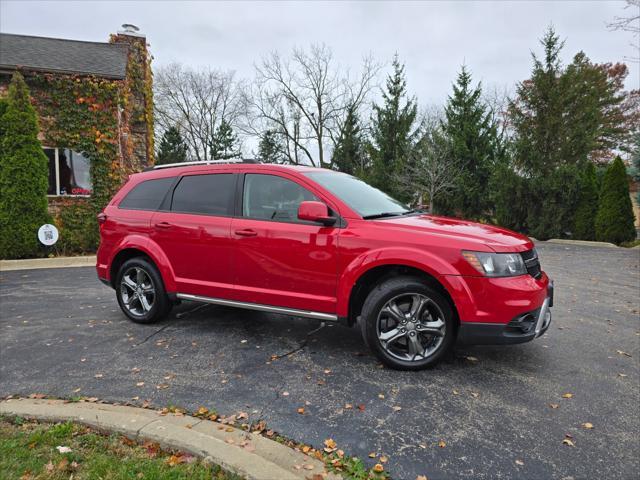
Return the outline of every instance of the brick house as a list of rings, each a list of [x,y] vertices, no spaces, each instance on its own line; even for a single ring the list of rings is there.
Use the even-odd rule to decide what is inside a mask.
[[[104,43],[0,33],[0,97],[5,96],[12,75],[17,69],[23,75],[30,89],[33,104],[39,116],[40,139],[49,161],[49,209],[56,218],[67,205],[90,204],[93,194],[100,190],[105,199],[131,173],[153,163],[153,110],[151,60],[145,36],[134,26],[125,24],[122,31],[110,36],[109,41]],[[110,180],[96,180],[100,172]],[[101,169],[96,166],[101,161]]]

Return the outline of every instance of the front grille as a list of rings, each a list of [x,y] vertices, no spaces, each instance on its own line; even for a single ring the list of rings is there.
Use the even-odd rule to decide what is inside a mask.
[[[525,263],[526,268],[528,273],[533,277],[539,279],[542,273],[537,253],[535,249],[533,249],[528,251],[522,252],[521,255]]]

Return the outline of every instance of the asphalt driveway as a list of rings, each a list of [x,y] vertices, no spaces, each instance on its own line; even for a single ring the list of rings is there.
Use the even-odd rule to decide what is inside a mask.
[[[386,466],[394,478],[414,480],[418,474],[430,478],[574,478],[635,478],[640,470],[640,250],[633,250],[542,244],[538,247],[544,269],[556,280],[554,322],[545,336],[529,344],[506,347],[474,347],[459,349],[436,369],[420,372],[398,372],[382,368],[367,351],[357,330],[337,326],[327,327],[309,336],[309,344],[294,354],[274,361],[270,358],[294,350],[319,323],[312,320],[211,306],[193,310],[195,304],[183,304],[162,324],[142,326],[131,323],[119,312],[113,291],[99,283],[92,268],[77,268],[2,272],[0,276],[0,395],[42,393],[61,397],[92,396],[111,401],[151,402],[155,406],[179,405],[194,410],[200,406],[215,407],[221,414],[249,411],[251,420],[264,419],[271,428],[286,436],[318,446],[330,436],[348,453],[373,462],[368,456],[371,451],[390,457]],[[189,312],[180,319],[175,314]]]

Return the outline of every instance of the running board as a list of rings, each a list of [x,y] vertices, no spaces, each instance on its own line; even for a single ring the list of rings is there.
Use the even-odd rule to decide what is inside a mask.
[[[176,297],[183,300],[209,303],[218,305],[242,308],[247,309],[302,317],[316,319],[326,321],[336,321],[339,319],[336,315],[320,312],[301,310],[267,305],[216,298],[187,294],[177,293]]]

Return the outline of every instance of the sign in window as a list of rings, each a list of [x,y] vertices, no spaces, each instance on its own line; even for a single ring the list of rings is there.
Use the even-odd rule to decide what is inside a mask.
[[[49,162],[49,178],[48,195],[55,196],[84,196],[91,195],[92,191],[92,187],[90,175],[90,160],[81,153],[69,149],[57,148],[44,148],[44,151],[48,158]]]

